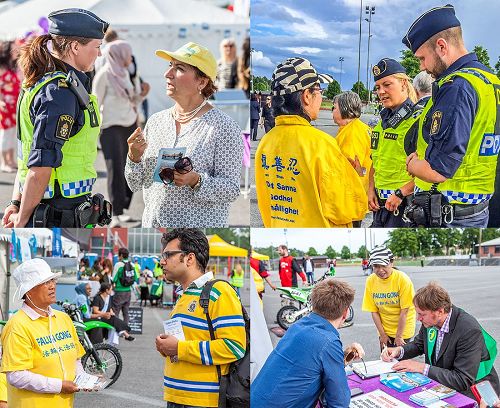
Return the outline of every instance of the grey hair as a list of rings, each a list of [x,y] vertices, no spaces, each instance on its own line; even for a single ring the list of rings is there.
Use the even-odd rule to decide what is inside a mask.
[[[422,71],[414,77],[413,81],[413,85],[415,89],[419,94],[421,96],[427,94],[431,94],[432,90],[432,84],[434,80],[434,78],[429,74],[425,71]]]
[[[361,117],[361,100],[358,94],[351,91],[347,91],[337,95],[333,99],[333,103],[338,103],[341,117],[343,119],[353,119]]]

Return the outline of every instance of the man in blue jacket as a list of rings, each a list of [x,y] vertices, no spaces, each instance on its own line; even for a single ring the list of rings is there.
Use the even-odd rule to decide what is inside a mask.
[[[328,407],[348,407],[350,402],[350,393],[344,368],[344,355],[351,354],[361,358],[365,353],[359,344],[354,343],[343,351],[338,330],[348,315],[348,309],[354,299],[355,290],[345,282],[332,279],[327,279],[317,284],[312,291],[311,298],[313,312],[293,325],[270,355],[251,386],[251,394],[252,408],[314,408],[322,390]]]

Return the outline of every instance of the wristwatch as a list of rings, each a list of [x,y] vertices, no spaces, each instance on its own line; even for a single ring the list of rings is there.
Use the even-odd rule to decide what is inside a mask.
[[[9,205],[13,205],[17,207],[19,210],[21,203],[19,200],[11,200],[9,204]]]
[[[401,190],[402,189],[397,189],[394,191],[394,195],[401,199],[402,201],[405,197],[404,195]]]
[[[199,177],[197,182],[192,188],[193,191],[198,191],[200,188],[202,184],[202,176],[203,175],[199,174]]]

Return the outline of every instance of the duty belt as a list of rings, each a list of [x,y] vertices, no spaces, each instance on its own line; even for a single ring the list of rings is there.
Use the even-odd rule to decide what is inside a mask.
[[[489,200],[476,204],[467,205],[459,204],[447,204],[453,207],[453,219],[459,219],[482,212],[483,210],[487,208],[489,204]]]

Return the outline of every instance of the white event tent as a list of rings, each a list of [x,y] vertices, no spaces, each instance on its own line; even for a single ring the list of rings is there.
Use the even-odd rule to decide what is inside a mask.
[[[222,39],[230,37],[236,40],[239,54],[241,51],[241,45],[249,32],[249,18],[241,16],[202,0],[29,0],[0,13],[0,39],[14,39],[38,28],[39,19],[46,16],[52,11],[72,7],[80,7],[91,11],[111,24],[121,38],[131,43],[141,77],[151,84],[152,88],[148,96],[150,114],[166,108],[173,103],[165,96],[165,82],[163,75],[167,67],[167,62],[155,56],[155,49],[174,50],[189,41],[197,42],[209,48],[218,59],[219,55],[219,44]]]

